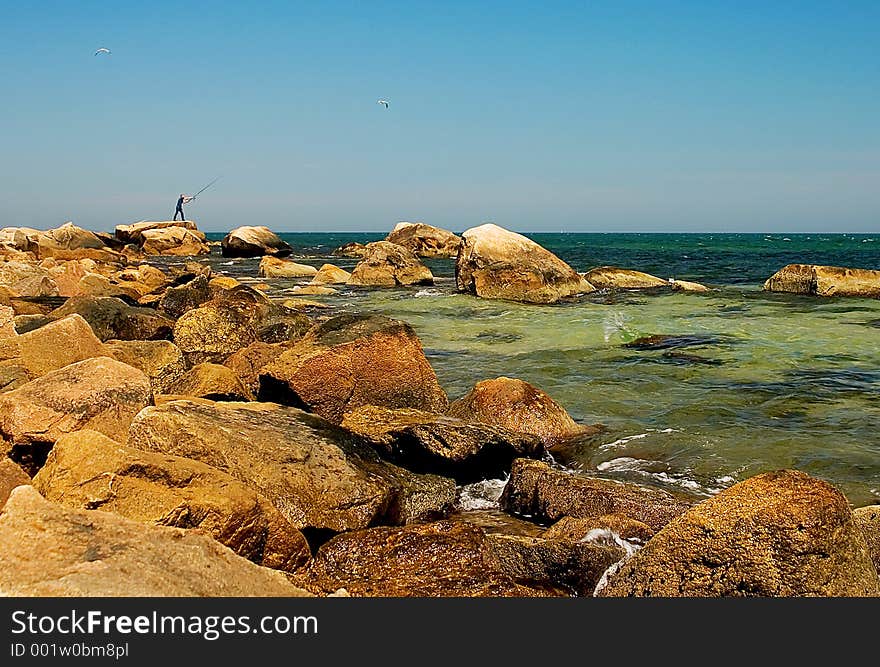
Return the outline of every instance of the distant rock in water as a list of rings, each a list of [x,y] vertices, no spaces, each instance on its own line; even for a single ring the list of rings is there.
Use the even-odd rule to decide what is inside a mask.
[[[378,241],[367,245],[363,259],[357,264],[348,281],[347,285],[362,286],[389,287],[415,285],[433,285],[433,276],[430,270],[406,247],[386,241]]]
[[[227,257],[254,257],[267,255],[288,256],[294,249],[279,237],[266,226],[243,226],[232,230],[224,237],[221,243],[222,256]]]
[[[700,597],[764,597],[817,596],[842,597],[877,596],[880,592],[880,582],[863,535],[856,523],[846,498],[835,488],[800,471],[784,470],[762,474],[743,481],[700,503],[667,524],[608,580],[608,585],[598,593],[602,596]]]
[[[791,264],[782,268],[764,283],[764,291],[782,292],[807,295],[826,296],[842,296],[880,298],[880,271],[875,270],[804,264]]]
[[[461,239],[449,231],[422,223],[400,222],[395,227],[393,231],[389,233],[385,240],[405,247],[417,256],[432,258],[451,258],[457,256],[461,243]]]
[[[352,274],[332,264],[326,263],[319,268],[317,272],[312,278],[309,285],[319,286],[324,285],[343,284],[347,283]]]
[[[366,247],[364,244],[354,242],[350,242],[334,250],[332,254],[337,257],[354,258],[363,258]]]
[[[564,298],[594,291],[594,287],[572,268],[552,253],[526,237],[492,224],[485,224],[465,231],[462,236],[462,246],[457,258],[455,274],[458,289],[485,298],[492,298],[531,303],[554,303]]]
[[[264,256],[259,265],[258,274],[260,277],[273,278],[297,278],[312,277],[318,272],[315,267],[284,260],[271,256]]]
[[[584,274],[584,278],[597,289],[641,289],[669,287],[670,282],[649,274],[637,271],[610,266],[604,266],[592,269]]]
[[[655,334],[636,339],[622,345],[626,348],[641,350],[663,350],[667,349],[720,344],[729,341],[719,336],[700,334],[669,335],[663,334]]]

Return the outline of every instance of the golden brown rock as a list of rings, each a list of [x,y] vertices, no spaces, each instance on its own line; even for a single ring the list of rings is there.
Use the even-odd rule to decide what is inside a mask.
[[[880,574],[880,505],[874,505],[854,509],[853,516],[855,521],[865,537],[869,552],[876,569]]]
[[[75,314],[79,315],[86,320],[98,338],[104,342],[111,339],[122,340],[158,340],[170,337],[174,323],[152,308],[130,306],[120,299],[113,297],[80,296],[69,298],[64,305],[50,313],[49,317],[59,319]]]
[[[210,249],[204,241],[202,234],[180,226],[155,229],[149,229],[140,233],[143,238],[142,250],[148,255],[193,256],[211,253]]]
[[[54,446],[44,466],[33,479],[33,485],[46,499],[76,509],[109,511],[140,522],[184,528],[199,528],[241,556],[266,567],[292,571],[306,563],[311,556],[307,542],[301,533],[287,522],[270,503],[245,485],[211,466],[186,458],[148,452],[124,446],[95,431],[84,430],[62,436]]]
[[[607,514],[599,516],[583,518],[577,518],[570,516],[564,516],[544,532],[541,536],[547,539],[577,542],[582,540],[593,531],[600,530],[610,530],[623,539],[645,543],[657,532],[643,522],[635,520],[623,514]]]
[[[0,509],[1,511],[12,490],[18,486],[31,484],[31,479],[23,469],[12,460],[3,455],[0,459]]]
[[[201,363],[205,361],[221,361],[238,350],[247,346],[256,340],[256,333],[252,325],[250,314],[239,309],[218,304],[208,303],[187,311],[175,322],[173,332],[174,341],[185,355],[194,363]]]
[[[784,470],[759,475],[743,481],[700,503],[668,524],[612,576],[599,594],[605,596],[698,597],[744,596],[775,597],[804,596],[880,596],[880,583],[863,535],[856,524],[848,503],[842,494],[830,485],[798,471]]]
[[[260,262],[258,269],[258,276],[268,278],[310,278],[316,275],[317,271],[315,267],[281,259],[271,256],[264,256]]]
[[[245,401],[254,400],[254,396],[249,389],[245,387],[237,375],[228,366],[209,363],[202,363],[193,367],[168,387],[167,391],[172,394],[205,398],[217,401]]]
[[[186,220],[179,221],[141,221],[127,225],[117,225],[115,229],[115,236],[121,243],[128,244],[142,245],[144,241],[143,232],[150,230],[164,229],[172,227],[179,227],[193,231],[197,231],[197,226],[194,221]]]
[[[254,257],[266,255],[283,256],[289,255],[293,248],[265,226],[243,226],[232,230],[224,237],[221,243],[222,256],[227,257]]]
[[[108,354],[119,361],[139,369],[149,378],[153,394],[167,394],[169,389],[187,370],[185,358],[179,348],[169,341],[162,340],[152,341],[126,341],[112,340],[105,343],[105,348]]]
[[[19,597],[139,597],[304,596],[309,594],[291,584],[283,573],[259,566],[237,555],[208,536],[196,531],[170,527],[146,525],[108,512],[72,509],[46,500],[32,487],[24,486],[14,490],[0,514],[0,595]]]
[[[89,325],[80,315],[74,314],[21,335],[0,339],[0,364],[24,367],[31,377],[37,377],[75,362],[86,359],[106,355],[106,350]]]
[[[364,256],[354,269],[347,283],[348,285],[359,286],[389,287],[415,285],[433,285],[433,276],[428,268],[407,248],[387,241],[379,241],[367,244]]]
[[[284,343],[268,343],[257,341],[237,351],[225,359],[223,365],[231,369],[249,391],[254,395],[258,394],[260,385],[259,375],[263,367],[274,361],[290,347]]]
[[[669,282],[655,276],[642,272],[610,266],[604,266],[592,269],[584,274],[584,278],[597,289],[640,289],[664,287],[670,287]]]
[[[416,256],[432,258],[453,258],[457,256],[461,243],[461,238],[449,231],[422,223],[399,222],[385,240],[405,247]]]
[[[350,273],[332,264],[324,264],[319,269],[316,274],[312,277],[311,284],[317,286],[333,284],[346,284],[351,277]]]
[[[880,298],[880,271],[864,269],[817,265],[792,264],[784,267],[766,281],[764,285],[765,291],[794,293],[798,294],[824,296],[842,296]]]

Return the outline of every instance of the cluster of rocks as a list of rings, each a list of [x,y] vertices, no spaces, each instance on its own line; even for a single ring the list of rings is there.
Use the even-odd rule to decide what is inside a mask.
[[[127,225],[118,225],[115,229],[114,234],[117,241],[123,244],[130,244],[141,249],[145,255],[190,256],[209,254],[210,250],[203,232],[199,231],[194,221],[183,220],[181,221],[142,221]]]

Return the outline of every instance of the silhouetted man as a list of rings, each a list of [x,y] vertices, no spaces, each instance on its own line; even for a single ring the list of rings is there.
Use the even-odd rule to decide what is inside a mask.
[[[185,215],[183,209],[183,205],[191,201],[193,197],[184,194],[180,194],[180,196],[177,202],[176,208],[174,216],[173,221],[177,221],[177,216],[179,213],[181,217],[181,221],[186,220]]]

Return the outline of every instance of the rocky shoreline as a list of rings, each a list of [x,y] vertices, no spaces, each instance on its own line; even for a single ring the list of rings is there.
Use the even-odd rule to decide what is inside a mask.
[[[0,230],[0,594],[10,596],[256,596],[335,595],[374,596],[880,596],[880,513],[877,506],[853,509],[838,489],[798,471],[767,471],[705,499],[578,474],[563,467],[566,445],[602,427],[579,424],[544,391],[516,378],[487,378],[453,401],[441,387],[414,329],[406,322],[364,313],[329,314],[307,296],[330,293],[340,284],[366,289],[433,284],[434,278],[421,257],[454,260],[457,289],[477,297],[547,304],[602,290],[685,291],[698,296],[712,287],[609,266],[579,272],[528,238],[493,225],[476,226],[460,236],[419,223],[400,223],[384,241],[343,246],[335,254],[359,259],[351,273],[329,263],[317,268],[292,261],[293,248],[264,226],[233,229],[220,244],[225,257],[261,257],[258,277],[302,279],[296,298],[274,299],[197,261],[211,249],[194,222],[142,221],[100,235],[70,224],[46,231],[12,227]],[[768,279],[765,290],[817,296],[880,297],[880,271],[790,264]],[[506,478],[496,511],[461,511],[455,502],[460,484]],[[169,267],[151,257],[180,257],[180,264]]]

